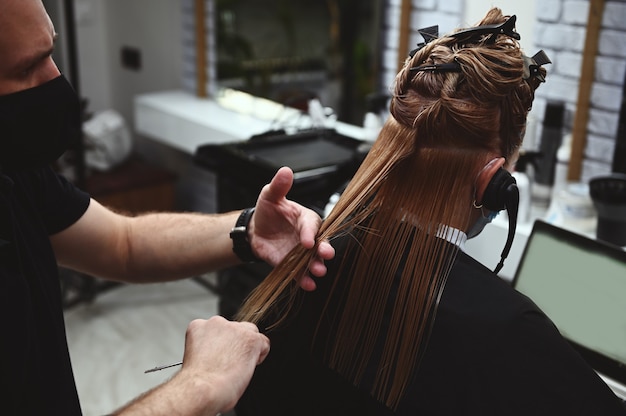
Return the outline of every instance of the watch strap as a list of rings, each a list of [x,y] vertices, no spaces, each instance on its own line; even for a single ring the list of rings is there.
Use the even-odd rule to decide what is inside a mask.
[[[230,232],[230,237],[233,242],[233,252],[245,263],[258,262],[259,260],[254,254],[251,247],[248,234],[249,223],[256,208],[250,208],[244,209],[238,218],[235,225]]]

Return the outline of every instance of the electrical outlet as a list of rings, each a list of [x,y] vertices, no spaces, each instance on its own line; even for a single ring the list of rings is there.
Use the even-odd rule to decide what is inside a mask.
[[[121,59],[122,67],[132,70],[137,71],[141,70],[141,53],[139,49],[132,47],[124,46],[121,50]]]
[[[75,19],[77,24],[81,24],[92,23],[94,19],[94,7],[93,0],[74,0],[74,11]]]

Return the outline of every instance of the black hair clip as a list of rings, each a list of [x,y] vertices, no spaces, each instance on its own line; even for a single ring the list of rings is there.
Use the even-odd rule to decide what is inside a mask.
[[[478,35],[494,35],[503,34],[517,40],[521,38],[520,34],[515,31],[516,15],[512,15],[511,17],[501,24],[487,25],[483,25],[458,31],[449,35],[451,37],[464,39],[466,40]],[[494,42],[496,37],[492,36],[489,41]]]
[[[532,77],[536,78],[541,82],[545,82],[545,77],[541,74],[539,70],[542,65],[548,64],[552,63],[545,52],[541,50],[532,57],[524,56],[524,66],[523,79],[527,80]]]
[[[450,63],[438,64],[430,64],[414,67],[409,68],[409,71],[414,72],[426,71],[430,71],[435,72],[435,71],[446,72],[461,72],[461,66],[456,60]]]
[[[441,64],[430,64],[408,68],[412,72],[426,71],[459,72],[461,71],[460,64],[455,60],[454,62]],[[427,27],[418,30],[418,33],[424,38],[424,42],[418,44],[416,48],[412,50],[409,54],[411,58],[420,50],[429,43],[439,37],[439,29],[438,24],[434,26]]]
[[[436,26],[432,26],[420,29],[418,31],[419,34],[423,36],[424,42],[417,44],[417,48],[414,49],[409,52],[409,57],[411,58],[420,50],[427,44],[433,40],[438,38],[439,34],[439,30],[438,25],[434,25]]]

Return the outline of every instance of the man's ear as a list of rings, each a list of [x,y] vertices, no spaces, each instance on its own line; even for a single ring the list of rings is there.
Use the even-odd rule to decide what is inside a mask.
[[[475,194],[476,204],[481,204],[482,202],[484,193],[487,186],[495,174],[505,163],[506,159],[504,157],[500,157],[492,160],[484,167],[478,175],[476,179],[475,186]]]

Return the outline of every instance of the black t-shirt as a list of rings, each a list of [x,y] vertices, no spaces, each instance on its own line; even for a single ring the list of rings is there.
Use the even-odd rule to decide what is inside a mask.
[[[325,366],[319,351],[311,346],[313,332],[336,273],[335,269],[343,254],[342,243],[334,239],[337,252],[335,259],[330,262],[327,276],[317,280],[318,290],[301,294],[302,303],[284,327],[269,333],[272,347],[267,358],[259,367],[236,409],[238,416],[387,415],[445,415],[518,416],[539,415],[626,415],[617,397],[561,336],[553,324],[528,298],[517,292],[474,259],[460,252],[453,267],[440,302],[432,332],[421,362],[395,413],[374,399],[366,390],[355,386]],[[326,339],[322,329],[321,344]]]
[[[78,220],[85,212],[89,204],[89,196],[47,168],[21,172],[0,173],[0,306],[2,313],[2,338],[0,350],[0,413],[10,415],[80,415],[81,411],[68,352],[56,260],[48,237],[66,228]]]

